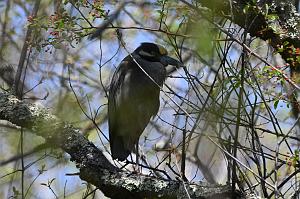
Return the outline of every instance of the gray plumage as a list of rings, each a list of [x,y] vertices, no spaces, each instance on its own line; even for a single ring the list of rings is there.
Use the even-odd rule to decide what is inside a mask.
[[[133,150],[138,141],[140,136],[149,122],[152,116],[156,115],[159,109],[160,100],[159,102],[160,87],[163,85],[166,75],[166,71],[165,67],[168,63],[161,58],[166,56],[166,54],[162,55],[158,45],[150,43],[141,43],[143,44],[131,54],[148,75],[151,76],[157,85],[146,75],[134,61],[130,55],[123,59],[123,60],[113,75],[109,92],[108,111],[109,133],[111,150],[113,159],[117,159],[121,161],[125,160]]]

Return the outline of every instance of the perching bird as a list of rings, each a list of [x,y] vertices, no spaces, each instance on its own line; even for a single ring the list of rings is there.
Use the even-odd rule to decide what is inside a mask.
[[[138,141],[140,136],[149,122],[152,116],[156,115],[159,109],[160,102],[159,100],[160,88],[163,84],[166,77],[166,65],[173,65],[177,67],[183,65],[178,61],[168,56],[167,55],[167,50],[161,46],[153,43],[142,43],[134,52],[123,59],[113,75],[109,91],[108,106],[109,140],[113,159],[117,159],[121,161],[125,160],[133,150]]]

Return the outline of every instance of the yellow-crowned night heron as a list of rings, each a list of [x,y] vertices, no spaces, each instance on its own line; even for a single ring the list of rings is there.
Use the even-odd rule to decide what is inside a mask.
[[[109,134],[111,151],[113,159],[117,159],[121,161],[125,160],[133,150],[138,141],[140,136],[149,122],[152,116],[156,115],[159,109],[159,99],[160,89],[166,77],[166,71],[165,67],[168,65],[181,66],[180,62],[168,56],[167,55],[167,50],[161,46],[153,43],[142,43],[134,52],[123,59],[113,75],[109,91],[108,110]]]

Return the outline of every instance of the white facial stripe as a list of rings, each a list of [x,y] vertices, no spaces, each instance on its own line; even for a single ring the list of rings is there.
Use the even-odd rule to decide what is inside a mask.
[[[139,52],[139,53],[141,56],[154,57],[154,55],[143,50],[142,50],[140,51]]]

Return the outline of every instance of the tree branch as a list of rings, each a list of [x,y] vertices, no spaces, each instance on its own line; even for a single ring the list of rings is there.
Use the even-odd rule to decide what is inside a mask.
[[[199,0],[201,5],[211,9],[216,14],[228,19],[247,30],[250,35],[257,37],[269,42],[269,43],[276,51],[280,53],[285,61],[290,64],[292,69],[296,69],[300,71],[300,64],[297,58],[300,55],[294,50],[300,47],[300,33],[299,29],[300,25],[300,17],[295,8],[292,1],[284,0],[261,0],[256,3],[249,1],[240,0],[232,1],[208,0]],[[194,10],[200,15],[204,15],[200,9],[184,0],[180,0]]]
[[[26,58],[28,49],[30,46],[31,39],[32,35],[33,27],[29,26],[26,34],[24,43],[22,49],[19,61],[17,70],[14,81],[14,90],[17,97],[18,95],[18,98],[22,98],[23,92],[22,84],[19,82],[22,82],[21,77],[22,79],[22,74],[24,71],[24,65]],[[32,17],[36,17],[37,13],[38,12],[41,0],[37,0],[35,3],[31,16]]]
[[[80,171],[80,178],[98,187],[106,196],[114,198],[187,198],[187,193],[192,198],[228,198],[237,197],[239,193],[232,193],[229,186],[201,184],[184,183],[180,181],[160,179],[140,174],[129,173],[121,170],[110,163],[110,162],[96,146],[85,138],[80,131],[69,124],[63,123],[56,117],[50,113],[50,110],[31,103],[25,102],[18,99],[14,96],[6,92],[0,92],[0,119],[9,121],[14,124],[31,130],[32,133],[45,138],[46,142],[53,146],[61,148],[71,156],[71,160],[75,162]]]

